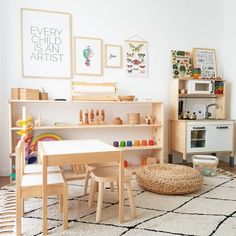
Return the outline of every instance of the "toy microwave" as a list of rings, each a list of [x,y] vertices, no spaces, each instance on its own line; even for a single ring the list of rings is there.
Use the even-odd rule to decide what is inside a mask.
[[[187,88],[188,94],[213,94],[214,92],[214,82],[212,81],[189,80],[188,82],[187,80]]]

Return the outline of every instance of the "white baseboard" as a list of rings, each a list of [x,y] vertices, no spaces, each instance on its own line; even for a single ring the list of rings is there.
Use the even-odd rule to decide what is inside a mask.
[[[10,175],[10,171],[5,169],[6,170],[0,170],[0,176],[9,176]]]

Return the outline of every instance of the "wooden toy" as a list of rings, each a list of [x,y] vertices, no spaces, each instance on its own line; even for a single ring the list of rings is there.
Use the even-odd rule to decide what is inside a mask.
[[[126,142],[124,141],[120,141],[120,147],[125,147],[126,146]]]
[[[114,147],[118,147],[119,146],[119,142],[118,141],[114,141],[113,144]]]
[[[152,165],[157,163],[157,158],[155,157],[147,157],[146,160],[146,164],[148,165]]]
[[[34,126],[36,127],[40,127],[41,125],[41,117],[37,117],[39,118],[34,121]]]
[[[88,111],[89,110],[86,110],[84,115],[85,119],[84,120],[84,124],[87,125],[89,124]]]
[[[101,124],[104,125],[105,123],[105,112],[102,108],[101,113]]]
[[[82,125],[83,125],[83,112],[84,111],[80,110],[79,119],[79,124]]]
[[[123,123],[122,119],[119,117],[115,117],[114,121],[113,119],[113,124],[116,125],[122,125]]]
[[[90,113],[90,124],[94,124],[94,110],[92,109]]]
[[[127,168],[128,166],[128,161],[126,160],[124,160],[124,167]]]
[[[135,140],[134,142],[134,146],[140,146],[140,141],[139,140]]]
[[[142,140],[141,145],[143,146],[147,146],[147,140]]]
[[[127,141],[127,147],[132,147],[132,141]]]
[[[151,145],[155,145],[155,141],[152,139],[153,140],[149,140],[148,144]]]
[[[99,110],[97,108],[96,113],[95,124],[98,125],[99,123]]]
[[[146,123],[147,124],[149,125],[154,123],[154,118],[152,116],[148,115],[147,117],[146,115],[144,119]]]

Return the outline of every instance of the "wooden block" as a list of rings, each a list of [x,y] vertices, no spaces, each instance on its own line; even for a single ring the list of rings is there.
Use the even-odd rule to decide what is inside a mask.
[[[20,89],[18,88],[11,88],[11,99],[14,100],[19,100],[20,98]]]
[[[35,89],[27,89],[21,88],[20,91],[20,100],[39,100],[39,90]]]

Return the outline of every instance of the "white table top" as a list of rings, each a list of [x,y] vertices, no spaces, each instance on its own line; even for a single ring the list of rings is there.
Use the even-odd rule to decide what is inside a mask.
[[[119,149],[99,140],[93,139],[89,140],[69,140],[49,141],[40,141],[40,145],[41,145],[44,151],[44,154],[48,156],[53,155],[75,154],[91,153],[106,152],[120,152],[120,149]]]

